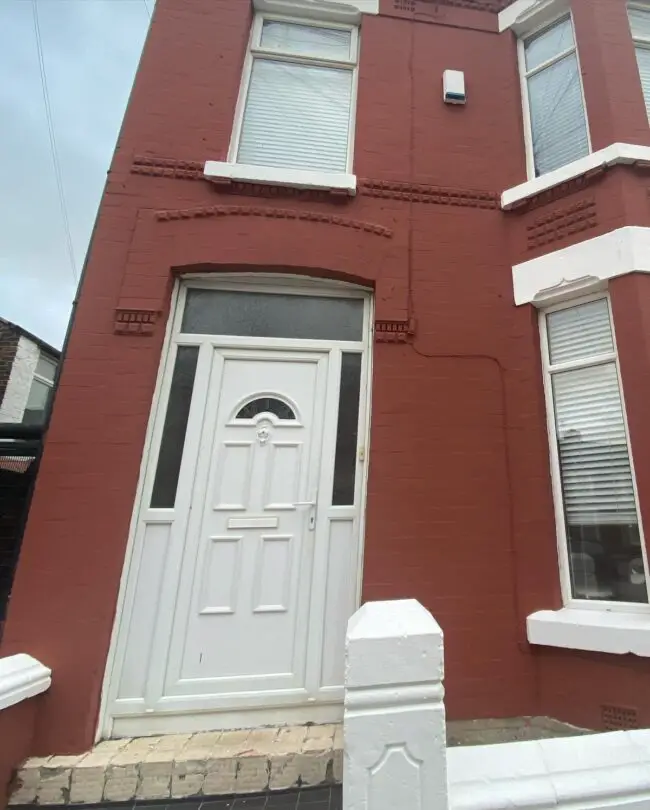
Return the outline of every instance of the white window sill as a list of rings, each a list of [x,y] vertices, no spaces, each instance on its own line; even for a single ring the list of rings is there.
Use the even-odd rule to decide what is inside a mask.
[[[40,694],[48,689],[51,683],[51,670],[29,655],[23,654],[18,654],[0,659],[0,710],[8,708],[22,701]]]
[[[571,607],[555,611],[545,610],[534,613],[527,617],[527,638],[531,644],[622,655],[630,653],[642,657],[650,657],[650,613],[640,613],[609,611],[594,609],[580,609]]]
[[[650,147],[623,143],[615,143],[603,149],[592,153],[582,158],[553,171],[502,192],[501,199],[501,209],[506,210],[514,207],[526,199],[560,185],[570,180],[586,174],[594,170],[620,164],[632,164],[639,163],[645,165],[650,165]]]
[[[237,181],[242,182],[284,186],[302,189],[326,190],[347,194],[351,196],[356,195],[356,175],[336,172],[312,171],[270,167],[214,161],[207,161],[204,168],[204,176],[209,180]]]

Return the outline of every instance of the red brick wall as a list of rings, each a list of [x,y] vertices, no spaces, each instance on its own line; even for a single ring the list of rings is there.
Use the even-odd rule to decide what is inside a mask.
[[[377,319],[415,319],[416,331],[411,343],[375,345],[371,441],[363,596],[367,599],[415,596],[434,612],[446,633],[447,705],[451,719],[536,713],[542,705],[563,710],[569,704],[551,700],[553,671],[542,654],[532,655],[525,638],[525,617],[531,611],[560,604],[536,313],[530,308],[513,306],[511,264],[537,254],[529,239],[543,211],[534,206],[505,216],[498,210],[498,192],[525,179],[519,84],[514,37],[496,34],[496,17],[484,11],[416,3],[416,22],[383,0],[384,17],[363,17],[355,157],[360,192],[354,200],[334,201],[323,195],[269,197],[211,186],[199,178],[202,161],[226,156],[251,14],[244,0],[159,0],[103,202],[58,394],[15,585],[2,651],[27,650],[54,670],[53,683],[39,715],[35,753],[77,751],[92,742],[146,428],[175,272],[268,269],[362,281],[375,288]],[[638,175],[615,170],[586,188],[571,190],[551,210],[593,200],[597,220],[587,233],[556,229],[552,249],[624,222],[640,195]],[[447,67],[466,71],[469,104],[450,108],[441,101],[441,73]],[[144,335],[122,335],[122,309],[144,310],[155,323]],[[596,26],[583,6],[584,26]]]
[[[43,698],[39,697],[23,701],[0,712],[0,810],[4,810],[13,786],[12,779],[15,769],[27,758],[31,751],[35,725],[35,717],[42,702]]]
[[[12,366],[16,352],[19,338],[17,331],[11,326],[0,321],[0,406],[2,403],[11,372]]]

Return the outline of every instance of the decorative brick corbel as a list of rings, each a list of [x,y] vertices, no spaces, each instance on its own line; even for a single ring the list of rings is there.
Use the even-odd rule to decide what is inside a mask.
[[[389,343],[403,343],[412,341],[415,334],[415,318],[411,318],[404,320],[375,320],[375,341]]]
[[[115,334],[144,336],[151,335],[154,331],[160,312],[155,310],[119,308],[115,310],[114,330]]]

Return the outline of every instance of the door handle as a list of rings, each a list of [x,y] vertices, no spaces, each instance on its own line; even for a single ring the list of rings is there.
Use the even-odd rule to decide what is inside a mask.
[[[294,502],[293,506],[296,508],[301,507],[309,507],[310,511],[308,523],[308,527],[309,531],[314,531],[316,524],[316,517],[317,501],[315,496],[314,500]]]

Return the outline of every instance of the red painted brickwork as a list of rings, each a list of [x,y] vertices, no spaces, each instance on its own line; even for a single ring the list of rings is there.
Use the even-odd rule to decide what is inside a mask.
[[[35,720],[43,699],[41,695],[21,702],[0,711],[0,810],[6,807],[13,784],[13,778],[16,768],[26,759],[31,752],[35,727]]]
[[[126,540],[174,278],[185,271],[278,270],[366,283],[375,289],[377,319],[413,325],[415,331],[404,342],[375,344],[370,464],[363,598],[416,597],[435,613],[445,632],[448,712],[451,719],[545,713],[597,725],[600,705],[629,686],[647,716],[650,698],[640,686],[647,668],[643,661],[533,650],[526,644],[525,617],[532,611],[561,605],[536,311],[513,305],[511,264],[626,224],[649,224],[645,177],[641,170],[616,168],[504,215],[498,205],[500,191],[526,179],[515,38],[508,32],[498,35],[494,11],[470,1],[453,5],[382,0],[380,17],[363,17],[355,158],[360,193],[352,200],[278,190],[210,185],[201,178],[202,162],[226,156],[251,17],[250,5],[242,0],[159,0],[107,186],[64,367],[14,590],[2,651],[27,650],[53,669],[53,684],[39,715],[34,753],[79,751],[93,740]],[[574,0],[574,10],[595,146],[616,138],[646,144],[648,127],[622,0]],[[645,445],[650,305],[647,280],[629,278],[612,285],[623,372],[633,440]],[[441,101],[441,74],[448,67],[466,71],[468,106],[448,107]],[[640,496],[650,505],[650,466],[641,448],[636,455]],[[630,676],[613,685],[621,665]]]
[[[2,404],[7,384],[9,379],[19,340],[19,334],[16,329],[12,325],[0,320],[0,405]]]

